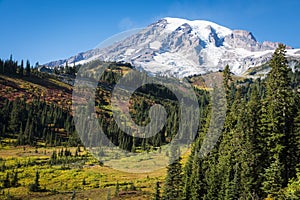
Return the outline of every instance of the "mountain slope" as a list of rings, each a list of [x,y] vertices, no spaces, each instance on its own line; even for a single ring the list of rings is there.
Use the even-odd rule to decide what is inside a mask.
[[[68,59],[51,62],[46,65],[51,67],[68,63],[82,64],[97,59],[108,61],[119,61],[128,62],[140,69],[154,75],[165,75],[170,76],[183,77],[195,74],[201,74],[221,70],[228,64],[233,72],[238,75],[242,74],[252,67],[256,67],[266,63],[270,58],[278,44],[273,42],[258,42],[250,31],[238,30],[232,30],[209,21],[199,20],[190,21],[190,20],[175,18],[164,18],[152,24],[139,32],[109,46],[102,49],[97,48],[76,55]],[[300,50],[288,47],[287,55],[294,60],[300,60]]]

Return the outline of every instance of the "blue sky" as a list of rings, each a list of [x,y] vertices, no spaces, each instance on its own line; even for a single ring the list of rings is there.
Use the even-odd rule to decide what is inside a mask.
[[[190,19],[200,19],[209,20],[232,29],[243,29],[251,31],[258,41],[279,41],[296,48],[300,48],[300,1],[296,0],[260,0],[254,1],[232,0],[183,0],[179,1],[163,0],[118,0],[89,1],[87,0],[0,0],[0,11],[1,15],[0,20],[1,27],[0,32],[0,58],[9,58],[11,53],[15,59],[28,59],[33,63],[38,62],[43,63],[68,57],[93,48],[102,41],[113,35],[129,29],[143,27],[163,17],[178,17]]]

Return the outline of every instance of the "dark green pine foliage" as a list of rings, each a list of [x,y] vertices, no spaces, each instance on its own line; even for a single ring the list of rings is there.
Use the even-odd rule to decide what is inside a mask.
[[[240,164],[242,157],[244,153],[243,144],[244,139],[241,131],[239,126],[241,122],[240,121],[240,117],[242,114],[243,103],[241,100],[241,90],[238,90],[236,97],[230,109],[230,111],[227,115],[223,134],[221,144],[220,142],[219,150],[218,154],[219,154],[217,167],[217,171],[220,175],[219,186],[219,191],[218,199],[237,199],[239,195],[238,193],[239,189],[240,171]]]
[[[193,156],[193,152],[192,152],[187,161],[187,162],[184,167],[183,185],[183,199],[190,199],[191,197],[191,188],[192,184],[191,183],[192,175],[193,159],[192,154]]]
[[[230,88],[230,81],[232,81],[231,73],[230,70],[229,65],[226,65],[223,72],[223,83],[224,85],[226,90],[229,90]]]
[[[193,176],[193,180],[191,183],[191,188],[190,199],[196,200],[201,199],[204,195],[206,191],[206,186],[204,178],[205,178],[205,173],[204,160],[197,155],[196,155],[194,159],[194,167],[192,175]]]
[[[259,88],[257,84],[253,84],[250,90],[251,92],[249,101],[245,107],[244,113],[241,117],[240,131],[243,133],[243,146],[245,149],[241,162],[241,187],[242,191],[241,195],[245,198],[250,197],[256,197],[261,194],[260,185],[261,181],[261,177],[260,175],[263,171],[263,166],[261,165],[262,155],[261,153],[263,148],[260,144],[262,140],[262,136],[260,134],[258,126],[260,119],[259,113],[261,109],[260,102],[259,92]]]
[[[226,65],[223,72],[223,84],[225,91],[227,102],[227,106],[230,106],[232,103],[234,99],[234,96],[236,88],[234,86],[229,65]]]
[[[286,50],[284,45],[280,44],[276,50],[270,62],[271,71],[270,72],[267,79],[267,87],[265,103],[266,108],[265,119],[261,119],[267,122],[268,126],[264,133],[264,138],[266,147],[267,163],[264,175],[263,189],[266,194],[275,195],[279,189],[287,185],[288,179],[295,176],[295,168],[297,164],[293,154],[296,150],[296,145],[294,141],[292,133],[293,117],[293,108],[294,104],[290,79],[288,75],[289,71],[285,54]]]
[[[12,107],[11,116],[10,114],[9,128],[12,133],[15,133],[20,131],[20,125],[22,117],[22,113],[24,112],[24,106],[23,101],[22,103],[18,97],[13,103]]]
[[[295,110],[296,114],[294,118],[293,134],[295,142],[296,142],[296,151],[295,155],[299,156],[296,159],[298,164],[297,167],[299,170],[300,166],[300,107],[298,106],[297,110]],[[296,98],[295,105],[299,105],[300,102],[300,98],[299,94]]]
[[[293,123],[290,140],[289,142],[294,145],[290,146],[288,147],[290,147],[289,151],[290,157],[290,161],[293,163],[291,167],[292,168],[297,167],[295,168],[300,169],[300,105],[299,107],[300,101],[300,94],[299,92],[297,93],[294,92],[294,106],[292,107],[293,109]],[[298,78],[299,78],[300,73],[298,72],[299,73]],[[298,91],[300,91],[299,89],[298,87]],[[294,178],[294,173],[293,176]]]
[[[200,129],[198,137],[194,143],[191,154],[184,168],[184,176],[183,180],[184,186],[183,199],[225,199],[261,199],[268,196],[280,199],[288,181],[296,183],[295,179],[296,169],[299,165],[300,149],[300,126],[299,95],[296,91],[298,86],[296,82],[291,83],[289,77],[292,76],[294,80],[297,80],[297,74],[291,73],[287,66],[285,55],[285,47],[281,44],[276,51],[270,63],[272,69],[267,79],[241,82],[242,84],[233,81],[229,82],[228,73],[229,66],[225,71],[223,84],[227,91],[227,114],[222,134],[214,148],[205,157],[199,157],[198,154],[208,128]],[[210,116],[208,115],[206,121],[209,122]]]
[[[5,178],[5,180],[4,178],[2,182],[4,183],[2,184],[4,188],[9,188],[10,186],[10,177],[8,172],[7,171]]]
[[[63,109],[53,104],[51,105],[47,105],[46,102],[34,99],[31,103],[26,103],[26,99],[22,100],[18,98],[13,101],[9,101],[3,98],[0,111],[0,137],[12,137],[17,139],[15,143],[17,145],[26,145],[28,144],[34,146],[37,140],[43,140],[49,145],[62,145],[77,146],[80,142],[78,137],[75,133],[73,118],[70,114],[70,112]],[[56,129],[65,127],[67,132],[67,137],[58,133],[57,133]]]
[[[263,187],[262,188],[268,195],[269,196],[273,197],[274,195],[278,195],[281,188],[282,188],[283,182],[284,181],[282,175],[283,168],[283,164],[280,161],[278,154],[275,154],[273,158],[272,157],[272,161],[269,166],[265,169],[264,176],[265,179],[263,183],[262,182]]]
[[[192,149],[191,156],[189,157],[184,169],[184,199],[202,199],[207,191],[207,180],[205,178],[207,171],[211,169],[208,162],[210,157],[215,154],[210,154],[206,156],[201,155],[200,152],[202,145],[210,124],[210,117],[211,113],[206,115],[206,119],[202,121],[201,125],[201,129],[198,137],[194,143],[194,145]],[[212,146],[209,142],[205,145]],[[214,173],[209,173],[209,175],[214,175]],[[206,109],[211,110],[210,107]],[[212,177],[209,178],[212,180]]]
[[[18,173],[19,172],[14,172],[13,178],[11,182],[11,186],[15,187],[19,186],[18,180],[19,182]]]
[[[30,76],[31,72],[30,65],[30,63],[27,59],[26,63],[25,74],[26,76]]]
[[[172,144],[171,149],[171,155],[170,159],[171,163],[168,165],[167,170],[167,174],[165,182],[164,189],[162,197],[163,200],[173,200],[182,199],[183,195],[183,191],[182,170],[181,157],[177,158],[178,156],[178,149],[175,145],[173,146]]]
[[[37,187],[38,189],[40,186],[39,180],[40,176],[39,171],[36,171],[35,178],[35,182],[34,183]]]
[[[35,178],[34,183],[30,184],[29,187],[29,191],[36,192],[40,191],[40,185],[39,180],[40,176],[39,171],[36,171],[35,176]]]
[[[206,162],[207,170],[203,169],[205,172],[205,176],[204,180],[207,185],[206,188],[207,188],[206,192],[203,196],[203,199],[218,200],[218,194],[220,186],[220,176],[218,168],[218,162],[217,157],[218,159],[217,150],[218,149],[213,149],[211,153],[207,156],[206,160],[205,164]]]
[[[256,87],[252,88],[251,96],[249,103],[247,100],[247,91],[248,89],[242,86],[238,88],[235,94],[235,98],[227,113],[223,134],[220,139],[220,144],[217,148],[217,152],[212,151],[208,161],[209,165],[205,178],[207,186],[207,194],[205,194],[205,199],[246,199],[251,197],[256,198],[260,192],[259,181],[259,172],[262,170],[259,166],[260,151],[258,143],[260,139],[257,128],[257,124],[259,120],[258,115],[259,108],[260,110],[258,92]]]

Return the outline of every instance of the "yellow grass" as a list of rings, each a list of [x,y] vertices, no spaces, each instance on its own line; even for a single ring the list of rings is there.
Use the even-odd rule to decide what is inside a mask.
[[[3,189],[4,194],[0,195],[0,199],[5,199],[8,193],[14,197],[25,199],[70,199],[73,191],[76,191],[76,198],[101,199],[106,199],[108,188],[110,188],[111,197],[113,198],[116,183],[119,182],[120,186],[120,191],[122,191],[132,183],[138,190],[136,194],[122,196],[122,199],[152,199],[152,192],[153,194],[156,181],[163,183],[166,172],[165,166],[157,170],[145,173],[130,173],[113,169],[107,166],[98,166],[98,161],[87,152],[80,152],[80,155],[88,155],[88,161],[84,164],[67,164],[67,168],[63,168],[63,165],[48,165],[48,161],[55,149],[58,153],[63,147],[52,147],[54,148],[45,147],[36,149],[28,146],[20,147],[6,146],[0,148],[0,166],[5,162],[5,166],[10,167],[4,172],[0,172],[0,179],[4,179],[7,172],[12,173],[13,170],[18,172],[20,186],[15,188]],[[29,192],[28,185],[34,182],[35,174],[37,170],[40,172],[40,182],[41,188],[46,188],[48,192]],[[74,155],[77,148],[68,148],[72,153]],[[37,164],[25,166],[23,165],[34,161]],[[86,182],[86,185],[81,184],[84,178]],[[17,163],[19,163],[23,166],[17,168]]]

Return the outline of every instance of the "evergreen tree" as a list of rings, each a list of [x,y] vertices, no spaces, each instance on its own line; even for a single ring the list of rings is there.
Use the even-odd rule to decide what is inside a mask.
[[[68,65],[68,63],[67,61],[64,69],[64,73],[67,74],[71,73],[70,72],[70,69]]]
[[[293,160],[296,147],[293,143],[294,139],[292,134],[293,116],[292,112],[294,103],[293,102],[291,83],[290,79],[288,75],[289,71],[285,54],[286,50],[284,45],[280,44],[278,48],[275,51],[270,62],[271,72],[268,74],[267,83],[266,109],[267,113],[268,129],[264,134],[264,138],[268,157],[267,165],[264,176],[263,189],[267,194],[274,194],[274,191],[288,184],[288,179],[295,176],[295,168],[297,164],[294,159]]]
[[[229,88],[230,84],[230,81],[232,81],[231,73],[230,70],[229,65],[226,65],[223,72],[223,83],[225,87],[225,88]]]
[[[19,76],[22,77],[23,77],[24,73],[24,64],[22,59],[21,62],[19,69]]]
[[[40,191],[40,186],[39,179],[40,177],[38,169],[35,174],[35,178],[34,183],[30,184],[29,187],[29,191],[36,192]]]
[[[184,167],[184,175],[183,179],[184,183],[183,194],[183,199],[190,199],[191,197],[192,178],[193,168],[193,161],[195,148],[193,147],[191,154],[188,159],[187,162]]]
[[[171,155],[170,160],[171,162],[167,168],[167,174],[165,182],[163,194],[162,199],[166,200],[181,199],[183,195],[183,189],[182,176],[182,172],[181,157],[177,158],[178,156],[178,150],[176,146],[172,144],[171,149]]]
[[[192,172],[193,179],[191,183],[191,190],[190,197],[188,198],[196,200],[200,199],[205,195],[206,191],[206,186],[204,181],[205,177],[204,175],[205,175],[203,164],[203,160],[196,155],[194,161],[194,165],[193,174]]]
[[[256,196],[261,193],[260,187],[261,181],[261,174],[263,171],[263,161],[261,153],[263,146],[261,145],[262,139],[259,130],[258,126],[260,119],[259,113],[261,109],[260,103],[260,99],[258,95],[258,88],[256,84],[251,87],[251,93],[249,101],[245,107],[246,109],[244,113],[240,117],[242,122],[240,128],[241,132],[243,132],[243,136],[244,140],[243,144],[246,151],[243,152],[241,159],[241,177],[242,195],[243,197],[252,196]]]
[[[295,114],[294,120],[293,131],[292,135],[294,136],[295,148],[296,149],[295,152],[297,152],[293,155],[298,156],[294,159],[297,161],[295,162],[298,163],[297,168],[300,168],[300,108],[298,105],[298,110],[295,110],[296,116]],[[299,95],[298,98],[296,96],[297,102],[296,100],[296,105],[300,102],[299,99],[300,101]]]
[[[226,93],[226,97],[228,102],[229,101],[229,97],[230,89],[231,89],[230,87],[230,83],[232,80],[231,74],[230,70],[229,65],[226,65],[223,72],[223,83]]]
[[[11,182],[11,184],[13,187],[17,187],[19,185],[18,180],[19,182],[18,173],[19,172],[14,172],[14,174],[13,178]]]
[[[21,100],[17,99],[13,102],[13,107],[11,113],[9,124],[9,128],[12,132],[13,133],[19,132],[20,127],[21,117],[22,110],[20,106],[20,101]]]
[[[283,179],[282,176],[283,166],[280,161],[278,155],[275,155],[269,167],[265,169],[265,173],[264,174],[265,180],[262,184],[262,189],[270,196],[277,195],[282,187],[283,183]]]
[[[26,76],[30,76],[31,71],[30,67],[30,63],[28,59],[26,62],[26,66],[25,71]]]
[[[4,74],[4,63],[0,58],[0,74]]]
[[[218,200],[218,195],[220,188],[220,182],[221,184],[220,175],[222,178],[223,174],[220,173],[220,169],[218,167],[217,154],[217,150],[215,150],[208,156],[207,160],[207,164],[206,164],[208,167],[205,174],[205,181],[207,184],[207,191],[203,198],[203,199]]]
[[[213,199],[217,200],[222,199],[260,199],[266,196],[280,199],[279,195],[290,179],[295,184],[294,178],[296,173],[296,169],[300,162],[300,112],[297,106],[300,103],[299,96],[293,92],[292,84],[289,77],[290,71],[285,56],[285,46],[279,45],[270,62],[271,70],[266,80],[257,79],[254,83],[251,81],[241,84],[232,81],[230,77],[229,66],[224,71],[224,85],[227,91],[227,115],[222,134],[215,148],[205,157],[200,159],[196,155],[200,148],[202,133],[200,133],[194,145],[190,156],[185,166],[183,199]],[[163,198],[169,191],[171,197],[171,187],[167,184],[170,179],[170,172],[168,167],[168,171]]]
[[[39,179],[40,177],[39,172],[37,169],[35,176],[35,182],[34,183],[39,190],[40,187]]]
[[[5,188],[9,188],[10,186],[10,177],[8,172],[7,172],[4,180],[3,181],[3,187]]]

